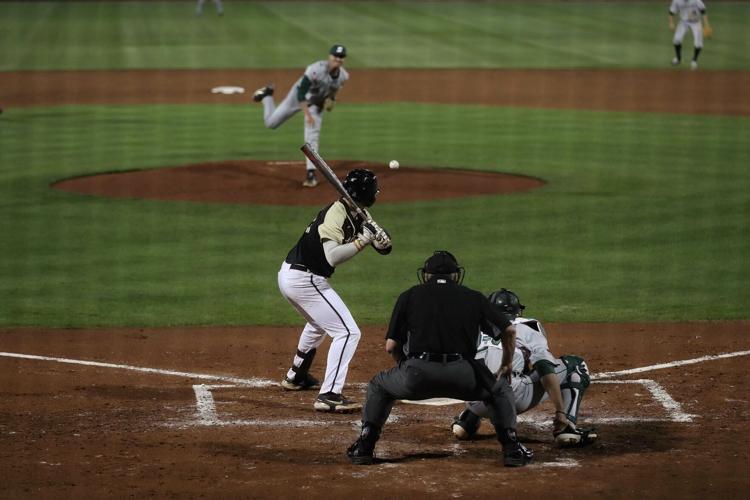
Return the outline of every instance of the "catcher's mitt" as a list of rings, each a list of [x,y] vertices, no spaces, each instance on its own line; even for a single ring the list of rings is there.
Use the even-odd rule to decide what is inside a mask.
[[[712,37],[713,33],[713,28],[709,26],[704,26],[703,29],[703,37],[707,39]]]

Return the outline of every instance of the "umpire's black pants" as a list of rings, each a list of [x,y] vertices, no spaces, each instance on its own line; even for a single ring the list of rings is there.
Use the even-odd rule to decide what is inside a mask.
[[[417,400],[439,397],[448,397],[467,401],[480,400],[486,403],[490,412],[490,419],[498,432],[503,429],[516,429],[516,415],[514,397],[510,385],[505,378],[495,379],[483,364],[463,359],[444,363],[413,358],[401,361],[396,367],[379,372],[369,383],[363,411],[363,424],[375,424],[379,430],[383,427],[396,400],[404,399]]]

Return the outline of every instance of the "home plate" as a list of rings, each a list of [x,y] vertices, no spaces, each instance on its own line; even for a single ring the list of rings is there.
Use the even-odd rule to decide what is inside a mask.
[[[402,403],[424,405],[437,406],[444,406],[462,403],[465,401],[449,398],[429,398],[431,399],[417,400],[400,400]]]
[[[243,87],[235,86],[220,86],[212,88],[211,92],[215,94],[241,94],[245,93],[245,89]]]

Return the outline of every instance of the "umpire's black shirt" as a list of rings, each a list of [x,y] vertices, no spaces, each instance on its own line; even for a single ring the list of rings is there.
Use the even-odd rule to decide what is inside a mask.
[[[479,292],[460,285],[440,276],[434,276],[425,283],[414,286],[400,295],[394,308],[386,337],[407,346],[409,354],[429,353],[459,353],[472,360],[476,353],[479,331],[491,332],[493,323],[502,333],[510,324],[509,320],[495,309],[484,295]]]

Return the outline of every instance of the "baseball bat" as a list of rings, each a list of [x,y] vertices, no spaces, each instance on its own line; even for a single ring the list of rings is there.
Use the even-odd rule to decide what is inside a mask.
[[[358,214],[366,221],[368,218],[363,209],[357,204],[346,190],[331,168],[312,146],[308,143],[306,143],[300,148],[303,153],[316,167],[331,185],[348,201]]]

